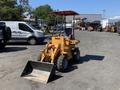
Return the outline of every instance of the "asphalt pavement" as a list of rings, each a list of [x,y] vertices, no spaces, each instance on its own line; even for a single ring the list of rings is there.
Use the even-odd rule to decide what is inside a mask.
[[[76,45],[80,48],[81,56],[81,60],[79,63],[75,64],[71,67],[70,71],[65,73],[58,73],[58,78],[57,76],[54,80],[47,84],[44,84],[36,82],[30,81],[20,77],[21,74],[28,60],[31,60],[36,61],[40,52],[40,50],[42,50],[45,45],[44,44],[40,45],[23,45],[25,44],[18,45],[20,44],[8,45],[5,50],[0,51],[0,90],[120,90],[120,41],[120,37],[117,33],[101,32],[95,32],[79,31],[75,31],[76,37],[76,39],[81,40],[80,44]]]

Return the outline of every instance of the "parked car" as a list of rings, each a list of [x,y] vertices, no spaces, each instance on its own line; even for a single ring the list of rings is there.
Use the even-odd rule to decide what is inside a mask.
[[[11,31],[9,27],[6,27],[5,23],[4,22],[0,22],[0,49],[2,49],[6,46],[7,42],[11,39]]]
[[[6,26],[10,27],[11,31],[12,31],[12,35],[11,40],[14,41],[20,42],[18,41],[22,42],[20,41],[24,42],[24,41],[29,43],[31,45],[35,45],[35,44],[44,42],[45,37],[43,31],[37,29],[28,23],[27,22],[19,21],[1,21],[3,22],[7,25]]]

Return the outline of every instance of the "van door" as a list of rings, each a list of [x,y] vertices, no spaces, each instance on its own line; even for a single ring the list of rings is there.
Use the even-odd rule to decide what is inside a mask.
[[[6,26],[10,28],[11,30],[11,35],[12,33],[11,38],[13,40],[18,40],[19,38],[19,34],[20,30],[18,28],[18,24],[15,22],[11,22],[13,21],[9,22],[5,22]]]
[[[23,23],[19,23],[19,28],[20,30],[19,35],[21,39],[27,39],[33,32],[33,31],[30,27]]]

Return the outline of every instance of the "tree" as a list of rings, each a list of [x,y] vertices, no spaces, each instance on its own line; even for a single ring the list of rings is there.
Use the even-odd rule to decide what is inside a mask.
[[[40,6],[36,8],[33,12],[34,16],[38,18],[38,19],[42,19],[46,21],[48,26],[52,26],[55,25],[56,21],[56,18],[58,18],[59,24],[61,22],[62,18],[61,17],[56,15],[52,13],[53,11],[53,10],[50,5],[42,5],[44,6]]]
[[[20,20],[21,18],[21,10],[20,6],[17,5],[16,0],[0,0],[0,20]]]
[[[35,16],[36,16],[40,19],[44,19],[48,18],[48,15],[51,14],[49,13],[53,11],[51,7],[52,6],[46,5],[42,5],[44,6],[40,6],[36,8],[33,12]]]
[[[38,18],[38,19],[42,19],[46,21],[48,26],[53,26],[55,23],[56,15],[52,13],[53,11],[53,10],[50,5],[42,5],[44,6],[40,6],[36,8],[33,12],[34,16]]]

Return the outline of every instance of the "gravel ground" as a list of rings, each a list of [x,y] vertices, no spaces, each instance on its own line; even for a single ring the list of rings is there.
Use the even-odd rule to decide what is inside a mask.
[[[114,33],[98,32],[97,32],[96,32],[76,31],[76,38],[80,40],[82,42],[77,46],[80,48],[81,52],[81,61],[79,64],[73,65],[73,66],[70,72],[64,73],[59,73],[60,77],[57,79],[45,85],[45,84],[30,81],[20,77],[21,74],[28,60],[37,60],[37,58],[39,54],[40,49],[41,49],[45,46],[43,45],[38,45],[34,46],[26,45],[8,45],[5,50],[0,52],[0,90],[120,90],[120,71],[119,73],[120,65],[120,36]]]

